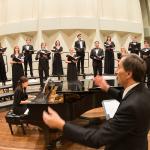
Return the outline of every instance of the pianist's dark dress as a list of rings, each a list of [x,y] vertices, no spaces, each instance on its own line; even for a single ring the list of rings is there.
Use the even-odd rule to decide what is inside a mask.
[[[22,88],[18,86],[15,91],[14,96],[13,108],[13,112],[18,115],[24,114],[24,112],[25,112],[27,108],[26,104],[20,104],[20,102],[28,99],[28,96],[26,92],[26,89],[22,89]]]
[[[109,44],[106,40],[106,42],[104,42],[105,51],[105,55],[104,68],[104,73],[107,74],[114,74],[114,49],[115,45],[114,42],[110,42]]]
[[[68,54],[67,59],[69,61],[71,61],[71,63],[68,63],[67,72],[67,80],[70,81],[76,81],[77,79],[77,70],[76,63],[72,61],[72,60],[71,56],[70,58]],[[72,56],[75,57],[75,55]]]
[[[24,72],[22,63],[13,63],[12,66],[12,77],[13,89],[14,91],[16,87],[19,79],[20,79],[20,77],[24,75]],[[17,59],[16,58],[22,59],[21,58],[23,55],[21,53],[17,56],[14,55],[16,54],[13,54],[11,55],[12,61],[17,62]]]
[[[54,52],[53,65],[53,69],[52,74],[55,75],[63,75],[63,69],[62,65],[61,52],[63,51],[63,47],[61,45],[60,48],[57,48],[56,46],[52,47],[54,48]]]
[[[0,82],[1,82],[5,83],[7,79],[5,67],[4,58],[3,60],[3,55],[4,54],[0,53]]]

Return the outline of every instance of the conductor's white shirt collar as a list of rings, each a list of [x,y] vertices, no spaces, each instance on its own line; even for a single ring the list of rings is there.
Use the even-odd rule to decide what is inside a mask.
[[[122,100],[128,92],[137,85],[140,83],[138,82],[136,83],[135,83],[126,88],[123,93]]]

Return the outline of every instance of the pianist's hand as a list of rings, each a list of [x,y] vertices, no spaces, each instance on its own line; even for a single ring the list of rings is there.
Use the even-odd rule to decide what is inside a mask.
[[[94,82],[96,86],[98,86],[103,90],[107,92],[110,86],[102,76],[97,75],[94,79]]]
[[[54,111],[54,110],[49,107],[48,108],[48,113],[44,111],[43,114],[43,119],[46,125],[50,127],[51,128],[56,128],[62,130],[63,130],[64,124],[65,126],[65,121],[57,114],[58,113]]]

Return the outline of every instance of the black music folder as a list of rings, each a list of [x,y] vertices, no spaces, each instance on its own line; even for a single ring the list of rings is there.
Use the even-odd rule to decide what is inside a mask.
[[[66,57],[68,57],[71,61],[75,61],[79,59],[80,57],[81,56],[75,57],[74,57],[70,55],[66,55]]]
[[[39,52],[46,55],[52,53],[49,51],[44,51],[42,50]]]
[[[55,53],[59,53],[63,51],[60,50],[50,50]]]
[[[16,62],[21,62],[23,60],[20,58],[15,57],[12,59]]]
[[[101,60],[99,61],[103,60],[104,56],[97,56],[96,54],[96,60]]]

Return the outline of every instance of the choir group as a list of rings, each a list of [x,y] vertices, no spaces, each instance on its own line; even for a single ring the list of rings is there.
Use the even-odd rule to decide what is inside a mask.
[[[56,41],[53,50],[49,50],[46,43],[41,43],[41,49],[36,52],[31,44],[31,39],[26,39],[26,43],[22,48],[22,52],[19,47],[20,46],[15,46],[14,49],[12,56],[11,54],[11,59],[10,64],[12,64],[12,77],[13,89],[14,91],[16,87],[21,76],[26,75],[24,76],[28,77],[27,70],[29,64],[31,78],[32,76],[33,78],[32,55],[32,54],[36,53],[35,59],[35,60],[39,61],[39,65],[38,66],[40,82],[41,90],[44,86],[43,82],[44,78],[46,80],[49,76],[49,61],[51,58],[51,54],[53,53],[52,75],[56,76],[60,76],[64,74],[63,71],[62,60],[61,55],[63,52],[63,48],[61,45],[59,40]],[[95,77],[98,74],[102,75],[102,61],[104,58],[104,74],[114,74],[114,55],[115,45],[110,36],[109,35],[104,43],[104,47],[105,51],[101,48],[99,40],[94,42],[95,46],[91,51],[90,54],[90,58],[92,59],[93,71]],[[67,69],[67,80],[70,81],[76,81],[79,74],[84,74],[84,60],[86,48],[86,42],[82,39],[81,34],[77,34],[77,41],[75,41],[74,48],[70,48],[69,53],[66,57]],[[141,50],[141,43],[138,42],[136,37],[134,36],[132,40],[133,41],[129,43],[128,52],[123,46],[121,49],[119,53],[117,53],[118,60],[123,56],[128,54],[129,53],[134,53],[138,55],[145,60],[145,61],[147,65],[147,84],[149,88],[150,86],[150,49],[149,45],[147,41],[144,42],[144,46]],[[3,55],[7,48],[3,48],[0,43],[0,82],[2,82],[5,86],[5,81],[6,83],[7,79],[4,60],[3,59]],[[24,63],[24,68],[23,66]]]

